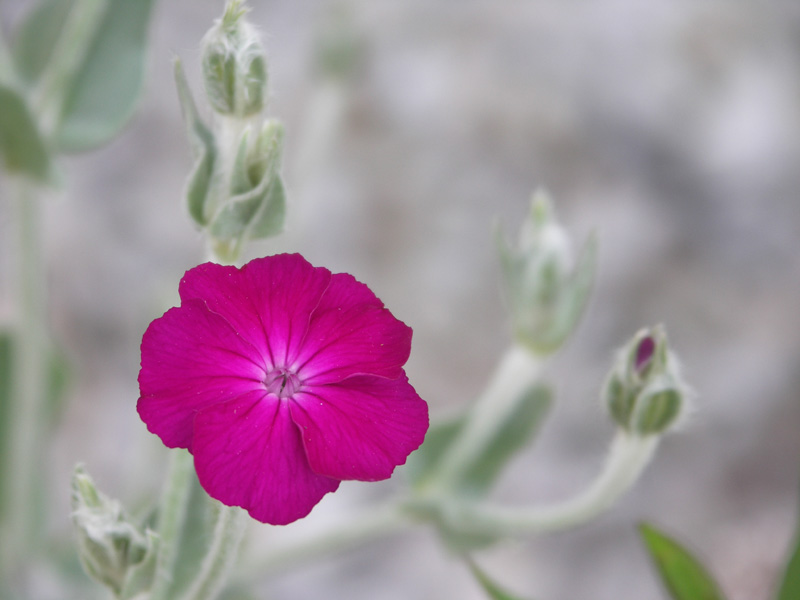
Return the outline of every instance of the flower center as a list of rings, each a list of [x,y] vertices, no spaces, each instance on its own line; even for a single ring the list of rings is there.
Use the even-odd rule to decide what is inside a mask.
[[[264,383],[268,392],[273,394],[282,399],[291,397],[301,388],[301,383],[298,376],[284,367],[279,367],[268,373],[264,379]]]

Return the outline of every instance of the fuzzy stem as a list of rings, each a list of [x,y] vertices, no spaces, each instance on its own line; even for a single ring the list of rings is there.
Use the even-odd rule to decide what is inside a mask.
[[[524,508],[513,508],[494,506],[487,504],[464,504],[452,507],[444,507],[445,517],[460,531],[475,533],[487,533],[495,535],[523,535],[571,528],[587,522],[612,506],[633,486],[654,454],[661,436],[638,436],[619,430],[612,443],[603,470],[585,490],[567,501],[546,507]]]
[[[182,600],[213,600],[221,590],[225,583],[235,560],[244,535],[247,515],[241,508],[225,506],[216,502],[216,522],[211,543],[199,571]]]
[[[26,575],[19,567],[26,565],[42,530],[41,519],[37,518],[37,480],[41,477],[42,459],[43,418],[48,372],[47,356],[48,350],[46,296],[46,275],[42,249],[40,212],[41,188],[25,176],[12,176],[7,179],[8,190],[15,206],[17,216],[15,286],[16,317],[12,361],[11,395],[7,416],[9,427],[5,447],[4,481],[2,486],[0,541],[2,569],[6,577],[24,579]]]
[[[167,477],[167,484],[162,496],[159,514],[159,547],[154,582],[149,600],[169,600],[169,593],[172,586],[179,542],[186,519],[190,495],[193,467],[192,457],[186,450],[178,449],[173,452]]]

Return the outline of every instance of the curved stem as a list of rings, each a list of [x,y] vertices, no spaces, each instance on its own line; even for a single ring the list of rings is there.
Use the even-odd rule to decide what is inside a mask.
[[[609,508],[632,487],[652,457],[660,440],[659,436],[639,437],[620,430],[613,441],[603,470],[585,490],[567,501],[546,507],[524,508],[513,508],[494,506],[486,504],[463,505],[445,508],[445,517],[460,531],[501,535],[523,535],[571,528],[589,521]]]

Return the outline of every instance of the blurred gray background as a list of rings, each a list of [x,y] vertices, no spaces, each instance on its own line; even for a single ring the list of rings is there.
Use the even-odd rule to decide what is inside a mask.
[[[510,503],[555,501],[580,490],[598,470],[613,429],[598,402],[598,390],[615,350],[642,326],[664,323],[697,395],[695,411],[684,430],[669,436],[635,490],[607,515],[578,530],[498,546],[475,557],[487,571],[524,597],[546,600],[665,599],[635,532],[636,521],[653,520],[704,556],[732,600],[767,600],[796,523],[800,438],[800,4],[794,2],[598,1],[539,2],[251,0],[253,21],[263,31],[270,60],[270,114],[286,124],[285,178],[290,196],[288,234],[251,246],[249,256],[299,250],[316,264],[351,273],[368,284],[416,334],[408,375],[435,415],[448,415],[475,398],[509,340],[492,231],[497,220],[515,235],[536,186],[550,189],[563,222],[578,244],[594,229],[601,239],[598,279],[589,310],[577,332],[548,370],[559,400],[540,438],[507,471],[495,496]],[[222,10],[223,0],[164,0],[155,11],[146,91],[139,113],[121,137],[102,150],[63,161],[67,192],[47,205],[47,243],[54,333],[69,353],[77,372],[45,475],[53,482],[54,534],[68,536],[68,480],[73,463],[84,460],[102,488],[135,509],[157,492],[168,453],[136,417],[138,345],[146,325],[177,300],[177,283],[184,271],[203,260],[202,240],[185,214],[181,190],[191,163],[172,79],[172,57],[180,55],[199,95],[198,40]],[[441,548],[431,532],[420,530],[257,579],[258,598],[327,599],[476,599],[484,597],[463,565]],[[349,516],[390,492],[397,482],[377,484],[345,483],[304,521],[279,531],[254,525],[252,558],[275,537],[283,540]],[[319,48],[334,38],[353,44],[354,63],[337,79],[319,69]],[[25,8],[23,0],[11,0],[1,8],[11,19]],[[6,212],[0,235],[10,226]]]

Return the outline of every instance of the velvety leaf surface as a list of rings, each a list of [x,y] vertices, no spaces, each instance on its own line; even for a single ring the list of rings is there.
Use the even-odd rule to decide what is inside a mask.
[[[28,84],[34,83],[39,77],[50,60],[57,42],[63,30],[64,24],[74,4],[74,0],[41,0],[28,13],[20,25],[14,40],[12,52],[17,73],[24,82]]]
[[[68,152],[88,150],[103,144],[116,135],[132,115],[142,90],[145,67],[147,27],[150,17],[153,0],[107,0],[108,5],[94,32],[86,54],[65,92],[59,123],[55,136],[57,149]]]

